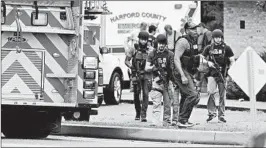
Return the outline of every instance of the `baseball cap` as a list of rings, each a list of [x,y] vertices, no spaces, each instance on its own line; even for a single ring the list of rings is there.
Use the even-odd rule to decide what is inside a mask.
[[[194,29],[198,27],[199,26],[192,22],[187,22],[186,24],[185,22],[184,29]]]

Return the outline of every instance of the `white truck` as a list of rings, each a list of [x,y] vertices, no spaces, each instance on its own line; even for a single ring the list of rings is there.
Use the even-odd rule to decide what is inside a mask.
[[[90,5],[84,5],[83,0],[66,0],[62,1],[48,0],[30,1],[32,0],[5,0],[1,2],[1,37],[0,44],[1,50],[0,54],[1,60],[1,96],[2,132],[6,137],[15,138],[45,138],[51,133],[60,132],[62,115],[66,120],[73,119],[84,121],[89,121],[91,115],[97,115],[98,101],[103,98],[102,76],[102,72],[99,66],[99,57],[89,52],[90,47],[94,47],[93,43],[86,39],[94,39],[94,35],[87,31],[88,29],[84,27],[84,20],[89,18],[87,14],[96,13],[100,15],[106,12],[99,9],[92,10]],[[86,3],[92,3],[92,1],[86,1]],[[102,4],[97,6],[103,8]],[[90,24],[88,27],[93,28]]]
[[[144,21],[145,22],[156,25],[158,28],[158,33],[164,33],[164,26],[167,24],[171,24],[175,30],[180,31],[184,22],[188,17],[192,19],[195,23],[200,23],[200,1],[197,2],[193,1],[108,1],[108,10],[113,13],[110,15],[104,15],[94,20],[94,23],[99,24],[101,27],[99,46],[104,48],[100,54],[100,66],[103,70],[103,83],[105,87],[104,90],[104,99],[106,104],[119,104],[121,99],[122,89],[129,88],[130,81],[128,73],[128,69],[124,63],[125,59],[125,52],[124,43],[127,36],[129,36],[132,31],[139,29],[139,24]]]

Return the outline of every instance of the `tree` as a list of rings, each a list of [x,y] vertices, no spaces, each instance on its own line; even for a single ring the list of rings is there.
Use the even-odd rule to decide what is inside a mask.
[[[201,18],[203,23],[205,23],[209,30],[219,29],[223,30],[223,1],[202,1],[201,4]]]
[[[259,11],[263,11],[266,12],[266,1],[257,1],[256,5],[257,7],[258,12]]]

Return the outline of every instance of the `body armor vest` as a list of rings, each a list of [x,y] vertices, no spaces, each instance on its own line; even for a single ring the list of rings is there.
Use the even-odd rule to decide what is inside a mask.
[[[157,53],[156,49],[154,52],[155,53],[154,57],[153,62],[156,67],[160,68],[163,73],[161,74],[165,77],[167,78],[165,79],[169,79],[169,77],[166,77],[169,75],[170,71],[170,67],[169,67],[170,65],[168,57],[168,53],[169,54],[167,50],[169,49],[167,49],[162,53]],[[158,76],[158,73],[156,72],[155,71],[154,76]]]
[[[223,44],[219,46],[218,47],[218,48],[213,47],[216,45],[212,44],[211,43],[211,47],[209,51],[209,55],[213,55],[214,56],[210,56],[210,60],[213,62],[217,63],[220,66],[225,66],[227,63],[227,61],[225,57],[225,44]]]
[[[190,74],[195,74],[197,70],[198,65],[199,67],[197,59],[194,57],[199,54],[198,48],[197,45],[197,41],[195,41],[191,40],[189,36],[185,35],[182,37],[185,38],[188,42],[190,46],[190,49],[185,50],[182,56],[181,57],[181,63],[183,68],[187,70]]]
[[[144,74],[145,72],[145,68],[146,62],[148,55],[148,51],[147,53],[148,49],[147,48],[143,49],[142,49],[137,45],[139,44],[136,44],[134,45],[136,50],[132,60],[132,65],[135,71],[140,74]]]

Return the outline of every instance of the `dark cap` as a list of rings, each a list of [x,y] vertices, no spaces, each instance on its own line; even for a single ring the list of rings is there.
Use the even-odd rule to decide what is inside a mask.
[[[184,29],[194,29],[198,27],[198,25],[196,25],[196,24],[191,22],[187,22],[186,24],[185,22]]]

